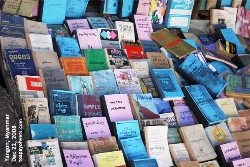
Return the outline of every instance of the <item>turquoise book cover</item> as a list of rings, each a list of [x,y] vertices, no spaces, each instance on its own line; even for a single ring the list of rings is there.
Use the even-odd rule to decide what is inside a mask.
[[[34,140],[43,140],[48,139],[57,138],[57,133],[55,125],[51,124],[30,124],[31,139]]]
[[[82,57],[81,51],[78,43],[76,39],[75,38],[65,37],[64,38],[60,37],[56,37],[55,39],[56,39],[58,50],[60,53],[61,57]]]
[[[220,74],[227,70],[231,72],[233,75],[233,71],[229,68],[229,66],[222,62],[218,61],[215,61],[211,62],[211,64],[216,70],[218,74]]]
[[[133,160],[132,165],[133,163],[134,167],[158,167],[158,164],[156,159],[154,158],[149,158],[145,159],[139,159]]]
[[[104,0],[103,11],[102,13],[107,14],[117,14],[118,10],[118,0]]]
[[[231,7],[232,4],[232,0],[221,0],[221,5],[219,6]]]
[[[84,15],[88,5],[89,0],[67,0],[66,15],[66,17],[75,18],[83,18]]]
[[[183,142],[179,132],[178,128],[169,128],[168,131],[168,142],[169,144],[173,144],[182,143]]]
[[[119,90],[117,86],[115,77],[113,72],[111,72],[113,71],[109,69],[107,70],[93,71],[91,74],[93,78],[94,83],[97,95],[100,97],[101,95],[116,94],[120,94]]]
[[[129,138],[140,136],[141,136],[140,131],[138,120],[131,120],[127,121],[121,121],[115,122],[117,138],[119,140]]]
[[[67,76],[68,82],[69,82],[69,86],[70,90],[78,94],[89,95],[94,95],[95,93],[94,94],[94,89],[93,85],[92,78],[91,76]]]
[[[74,116],[70,115],[72,116],[56,116],[52,117],[52,120],[55,125],[56,129],[57,129],[57,133],[59,142],[82,142],[83,140],[82,128],[80,118],[79,116]]]

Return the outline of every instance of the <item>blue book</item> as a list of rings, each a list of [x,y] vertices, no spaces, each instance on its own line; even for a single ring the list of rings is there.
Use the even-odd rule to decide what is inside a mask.
[[[131,16],[134,4],[134,0],[122,0],[118,2],[119,4],[118,3],[119,7],[119,12],[118,12],[121,18],[122,17],[127,17]]]
[[[216,124],[227,120],[227,117],[217,104],[210,95],[207,90],[203,85],[199,84],[196,85],[186,86],[183,88],[183,91],[185,95],[185,99],[190,108],[193,113],[195,117],[199,119],[199,123],[203,124],[205,126]]]
[[[76,105],[76,101],[75,92],[70,91],[58,90],[53,90],[53,89],[49,91],[49,105],[51,118],[52,116],[61,115],[77,115]]]
[[[31,49],[5,49],[5,57],[7,61],[7,65],[10,73],[11,78],[14,80],[16,75],[25,75],[36,76],[38,75],[36,69],[31,51],[29,50]]]
[[[198,59],[194,54],[190,54],[186,60],[175,70],[182,76],[191,84],[202,84],[209,92],[213,97],[218,97],[222,91],[223,91],[227,84],[227,82],[225,81],[215,73],[214,72],[210,70],[210,68]]]
[[[207,0],[202,0],[201,7],[200,5],[200,10],[206,10],[206,8]]]
[[[144,159],[138,159],[131,161],[131,162],[133,166],[134,167],[158,167],[158,164],[156,159],[154,158],[148,158]]]
[[[98,96],[112,94],[118,94],[120,93],[116,83],[116,80],[113,72],[111,71],[113,70],[107,69],[109,70],[104,70],[94,71],[89,74],[92,76],[94,82],[96,93]]]
[[[221,5],[219,6],[227,7],[231,7],[232,5],[232,0],[221,0]]]
[[[246,0],[245,8],[249,10],[250,10],[250,0]]]
[[[76,39],[75,38],[65,37],[64,38],[60,37],[56,37],[56,39],[55,37],[57,45],[59,55],[61,56],[59,57],[82,57],[81,51],[78,43]]]
[[[225,63],[218,61],[214,61],[212,62],[211,63],[211,64],[216,70],[218,74],[220,74],[227,70],[231,72],[233,75],[233,71],[229,68],[230,67],[225,64]]]
[[[141,136],[136,137],[130,138],[118,140],[119,148],[123,151],[125,160],[126,161],[149,158],[148,154],[141,138]]]
[[[184,41],[195,48],[197,52],[197,46],[194,40],[192,39],[183,39]]]
[[[172,112],[172,109],[170,105],[169,101],[164,101],[160,98],[153,98],[155,105],[159,114],[169,113]]]
[[[95,93],[94,94],[94,89],[93,85],[92,78],[91,76],[72,76],[68,75],[67,78],[69,85],[70,90],[78,94],[90,95],[94,95]]]
[[[104,17],[87,17],[87,19],[92,29],[103,28],[110,28],[109,24],[108,23]]]
[[[140,40],[140,42],[142,45],[142,46],[144,53],[149,52],[161,52],[157,43],[153,41]]]
[[[66,17],[75,18],[83,18],[84,15],[88,4],[89,0],[67,0],[66,15]]]
[[[66,13],[67,1],[65,0],[64,1],[58,0],[43,0],[42,12],[41,16],[41,20],[43,23],[50,24],[63,24],[63,22],[65,19]],[[53,10],[53,14],[51,13]]]
[[[57,132],[59,142],[81,142],[85,139],[83,139],[82,128],[80,118],[79,116],[74,116],[70,115],[72,116],[54,116],[52,117],[52,121],[55,125]]]
[[[101,13],[106,14],[117,14],[118,10],[118,0],[104,0],[103,5],[103,12]]]
[[[48,139],[57,138],[57,132],[55,126],[56,125],[50,124],[30,124],[31,139],[34,140],[43,140]]]
[[[141,136],[140,133],[139,125],[138,120],[130,120],[128,121],[121,121],[115,122],[116,134],[118,140],[130,138],[134,137]]]
[[[169,69],[151,69],[150,71],[150,75],[160,95],[160,96],[164,101],[177,99],[181,99],[185,96],[184,95],[178,82],[172,69],[171,68]]]
[[[169,0],[167,2],[166,14],[163,23],[165,27],[170,28],[181,28],[182,32],[188,32],[190,22],[191,18],[191,15],[194,4],[194,0],[185,1],[181,1]]]

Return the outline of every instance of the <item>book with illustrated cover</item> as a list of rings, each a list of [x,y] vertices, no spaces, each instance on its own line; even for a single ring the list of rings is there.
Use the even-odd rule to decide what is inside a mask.
[[[149,14],[147,15],[151,16],[151,22],[155,24],[163,24],[165,14],[167,5],[167,2],[169,1],[165,0],[155,0],[151,1],[151,2],[149,10]]]
[[[119,37],[118,32],[118,30],[116,29],[99,28],[98,28],[97,30],[98,30],[100,40],[102,48],[108,48],[121,49]]]
[[[94,95],[94,89],[93,85],[92,78],[91,76],[78,76],[68,75],[67,78],[68,83],[70,91],[72,91],[79,94],[88,95]]]
[[[151,93],[154,98],[158,98],[159,96],[159,95],[156,89],[151,77],[145,77],[141,78],[138,78],[138,79],[140,83],[141,88],[144,94],[145,93]]]
[[[129,64],[129,61],[127,57],[126,52],[122,49],[105,49],[105,51],[107,63],[109,67],[109,69],[129,69],[131,68]]]
[[[97,96],[95,95],[86,95],[78,94],[77,97],[78,109],[78,113],[81,117],[85,118],[86,117],[95,117],[102,116],[102,111],[100,102]]]
[[[134,26],[135,25],[131,22],[123,21],[115,21],[115,27],[118,31],[119,39],[120,41],[131,42],[135,42]]]

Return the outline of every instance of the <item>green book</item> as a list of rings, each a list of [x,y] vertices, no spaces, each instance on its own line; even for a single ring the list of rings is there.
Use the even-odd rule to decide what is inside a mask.
[[[105,52],[104,49],[85,49],[84,52],[84,54],[86,58],[87,67],[89,72],[103,70],[109,69],[108,68]]]

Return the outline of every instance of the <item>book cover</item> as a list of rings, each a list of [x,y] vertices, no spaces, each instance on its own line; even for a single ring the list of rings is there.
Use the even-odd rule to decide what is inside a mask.
[[[125,52],[123,49],[105,49],[105,51],[107,63],[109,67],[109,69],[129,69],[131,68],[129,64],[129,61]]]
[[[167,0],[155,0],[151,1],[149,10],[149,14],[147,15],[151,16],[151,22],[155,24],[163,24],[165,14],[167,5]]]
[[[89,95],[94,95],[94,89],[93,85],[92,78],[91,76],[77,76],[69,75],[68,74],[67,79],[69,86],[70,91],[72,91],[78,94]]]
[[[154,102],[156,107],[159,114],[170,113],[172,112],[172,109],[170,105],[169,101],[165,101],[160,98],[154,98]]]
[[[250,151],[249,147],[245,147],[250,144],[250,140],[249,137],[250,133],[249,133],[250,131],[248,130],[249,131],[239,132],[232,133],[233,140],[236,141],[240,151],[240,153],[243,159],[244,158],[248,158],[250,153],[249,151]]]
[[[231,117],[229,118],[228,119],[228,126],[231,133],[234,132],[239,132],[248,130],[248,126],[246,120],[246,118],[244,117]]]
[[[144,53],[149,52],[160,52],[160,51],[159,47],[157,43],[153,41],[140,40],[140,42],[142,45]]]
[[[130,22],[120,21],[115,21],[115,27],[118,31],[119,39],[120,41],[129,42],[135,42],[134,26],[134,24]]]
[[[132,13],[136,13],[138,15],[142,15],[146,16],[148,15],[151,2],[150,0],[141,0],[137,2],[136,1],[134,2],[138,4],[135,4],[134,12]]]
[[[124,18],[125,17],[129,17],[132,13],[132,12],[134,5],[134,0],[124,0],[120,1],[122,2],[118,1],[118,12],[119,16]]]
[[[194,115],[198,120],[199,118],[199,122],[205,126],[214,124],[222,122],[228,119],[227,118],[227,117],[217,104],[212,98],[206,89],[203,85],[198,84],[196,85],[186,86],[182,89],[185,96],[185,100],[189,106]]]
[[[195,84],[202,84],[208,91],[213,97],[218,97],[222,91],[223,91],[227,84],[227,82],[220,77],[215,73],[210,70],[210,68],[200,61],[197,57],[192,54],[188,56],[188,57],[176,70],[179,74],[185,78],[188,82]]]
[[[227,117],[238,117],[239,115],[237,109],[235,105],[234,99],[232,98],[225,98],[221,99],[215,99],[215,101],[217,104],[221,109]]]
[[[100,40],[98,31],[95,29],[77,29],[76,32],[76,38],[78,39],[79,45],[81,50],[90,49],[100,49],[102,48]]]
[[[202,162],[204,163],[199,163],[200,165],[200,167],[220,167],[217,161],[215,160],[211,160],[213,161]]]
[[[114,73],[119,90],[121,94],[142,94],[142,92],[139,81],[137,77],[136,72],[134,69],[114,69]]]
[[[32,34],[26,34],[27,43],[29,48],[33,51],[37,51],[37,52],[39,51],[54,52],[53,44],[52,42],[51,35],[47,34],[49,35],[38,34],[34,34],[30,33]]]
[[[141,136],[139,126],[138,120],[130,120],[128,121],[119,121],[115,122],[116,135],[118,140],[127,139],[127,138],[131,138],[139,136],[139,137]]]
[[[61,24],[50,24],[46,25],[48,26],[48,31],[51,37],[70,37],[69,31],[68,28]]]
[[[151,93],[154,98],[158,98],[159,96],[159,95],[156,89],[151,77],[146,77],[142,78],[138,78],[138,79],[140,83],[141,88],[144,94],[147,93]]]
[[[89,74],[89,72],[87,68],[86,58],[84,57],[62,57],[59,59],[62,69],[63,67],[64,73],[66,76],[69,75],[86,76],[90,75]]]
[[[147,51],[146,56],[149,60],[152,68],[155,69],[163,69],[170,68],[170,64],[168,59],[165,55],[164,53],[152,52],[148,52]]]
[[[134,167],[158,167],[158,164],[155,158],[148,158],[146,159],[138,159],[131,161],[131,162],[133,166]]]
[[[232,28],[235,33],[236,31],[236,23],[237,17],[236,19],[238,9],[236,8],[238,7],[231,7],[221,6],[220,8],[228,12],[227,18],[226,19],[226,23],[225,21],[227,28]]]
[[[193,116],[192,112],[188,106],[176,106],[172,109],[174,109],[174,111],[178,125],[180,126],[178,127],[187,126],[188,126],[196,124],[194,119]]]
[[[106,57],[106,55],[104,49],[84,49],[84,53],[86,60],[87,67],[89,72],[97,71],[102,70],[107,70],[108,68]]]
[[[77,115],[76,104],[75,92],[70,91],[58,90],[51,89],[49,92],[49,100],[50,114],[52,118],[52,116],[61,115]]]
[[[88,94],[90,95],[77,95],[78,109],[78,114],[82,117],[98,117],[102,116],[102,114],[101,105],[99,100],[97,96],[96,95],[92,95]]]
[[[70,150],[62,149],[63,153],[67,166],[68,167],[77,167],[82,165],[90,167],[94,167],[94,166],[91,156],[89,152],[89,150]]]
[[[57,138],[57,132],[55,126],[56,125],[50,124],[30,124],[31,139],[34,140],[41,140]]]
[[[209,35],[199,35],[198,37],[204,46],[205,45],[209,45],[216,42],[216,40],[213,36]]]
[[[94,71],[89,74],[92,76],[94,85],[95,94],[96,94],[100,97],[102,95],[115,94],[119,94],[119,90],[117,86],[115,77],[113,72],[111,71],[113,70],[101,70],[97,71]],[[106,86],[107,85],[109,86]]]
[[[87,19],[92,29],[103,28],[110,28],[109,24],[108,23],[104,17],[87,17]]]
[[[64,38],[60,37],[55,37],[56,43],[56,48],[58,49],[57,51],[59,55],[59,57],[80,57],[82,56],[80,48],[78,43],[76,39],[75,38],[65,37]]]
[[[136,59],[144,59],[147,57],[144,54],[143,49],[141,43],[131,42],[123,42],[123,47],[127,54],[127,56],[129,60]]]
[[[74,30],[81,29],[90,29],[90,27],[87,19],[68,19],[64,21],[64,25],[67,26],[71,34],[72,37],[73,35]]]
[[[221,74],[227,70],[230,71],[228,72],[233,74],[233,72],[230,68],[229,66],[224,63],[220,61],[215,61],[211,62],[211,64],[216,70],[218,74]]]
[[[189,156],[188,152],[184,143],[179,143],[177,144],[169,144],[169,146],[170,152],[172,156],[175,163],[178,164],[180,162],[191,161],[190,157]]]
[[[151,33],[153,33],[152,25],[150,16],[136,15],[134,15],[134,19],[136,30],[138,37],[138,39],[142,40],[151,41],[152,41],[151,37],[150,36]]]
[[[80,118],[81,117],[72,115],[70,116],[53,116],[52,118],[52,122],[55,124],[57,131],[58,138],[59,142],[82,142],[83,140],[82,128],[80,120]]]
[[[116,29],[99,28],[98,28],[97,31],[98,29],[99,37],[101,42],[102,48],[108,48],[121,49],[119,37],[118,32],[118,30]]]
[[[103,8],[102,13],[107,14],[117,14],[118,10],[118,0],[105,0],[101,3],[103,3]]]
[[[198,36],[193,33],[183,33],[185,38],[188,39],[193,39],[197,45],[202,45],[202,43],[200,39],[199,40]]]
[[[156,41],[156,42],[167,50],[174,55],[179,58],[181,58],[189,54],[196,52],[196,49],[192,46],[185,42],[183,40],[173,33],[165,28],[158,31],[154,32],[150,34],[150,37]]]
[[[7,49],[11,49],[9,48],[16,49],[21,48],[26,49],[28,48],[27,45],[26,39],[11,37],[6,37],[2,36],[1,39],[1,48],[2,50]]]
[[[90,117],[88,118],[82,118],[82,122],[84,131],[84,135],[85,135],[87,139],[103,138],[107,137],[111,137],[111,133],[108,125],[106,117]]]
[[[44,34],[44,35],[48,34],[48,29],[47,24],[44,23],[31,20],[29,20],[25,19],[24,22],[25,33],[31,33],[40,34]]]
[[[151,67],[149,59],[138,59],[134,60],[129,60],[130,64],[132,68],[133,69],[135,70],[138,78],[145,78],[149,77],[149,70]]]
[[[82,18],[85,14],[85,12],[87,8],[89,0],[80,0],[76,1],[72,0],[68,0],[66,6],[66,12],[65,16],[67,17],[74,18]]]
[[[168,131],[168,136],[167,134],[168,138],[168,142],[169,144],[173,144],[182,143],[183,142],[179,132],[178,128],[169,128]]]
[[[150,70],[150,75],[155,85],[157,90],[159,93],[161,98],[165,101],[167,100],[180,99],[184,97],[184,95],[178,82],[172,69],[154,69]]]
[[[173,112],[168,113],[159,114],[160,116],[160,118],[166,119],[168,121],[168,125],[170,128],[174,128],[178,127],[178,126],[175,115]]]
[[[168,125],[168,120],[165,118],[156,118],[154,119],[143,119],[142,122],[142,128],[144,128],[146,126],[168,126],[169,124]]]

